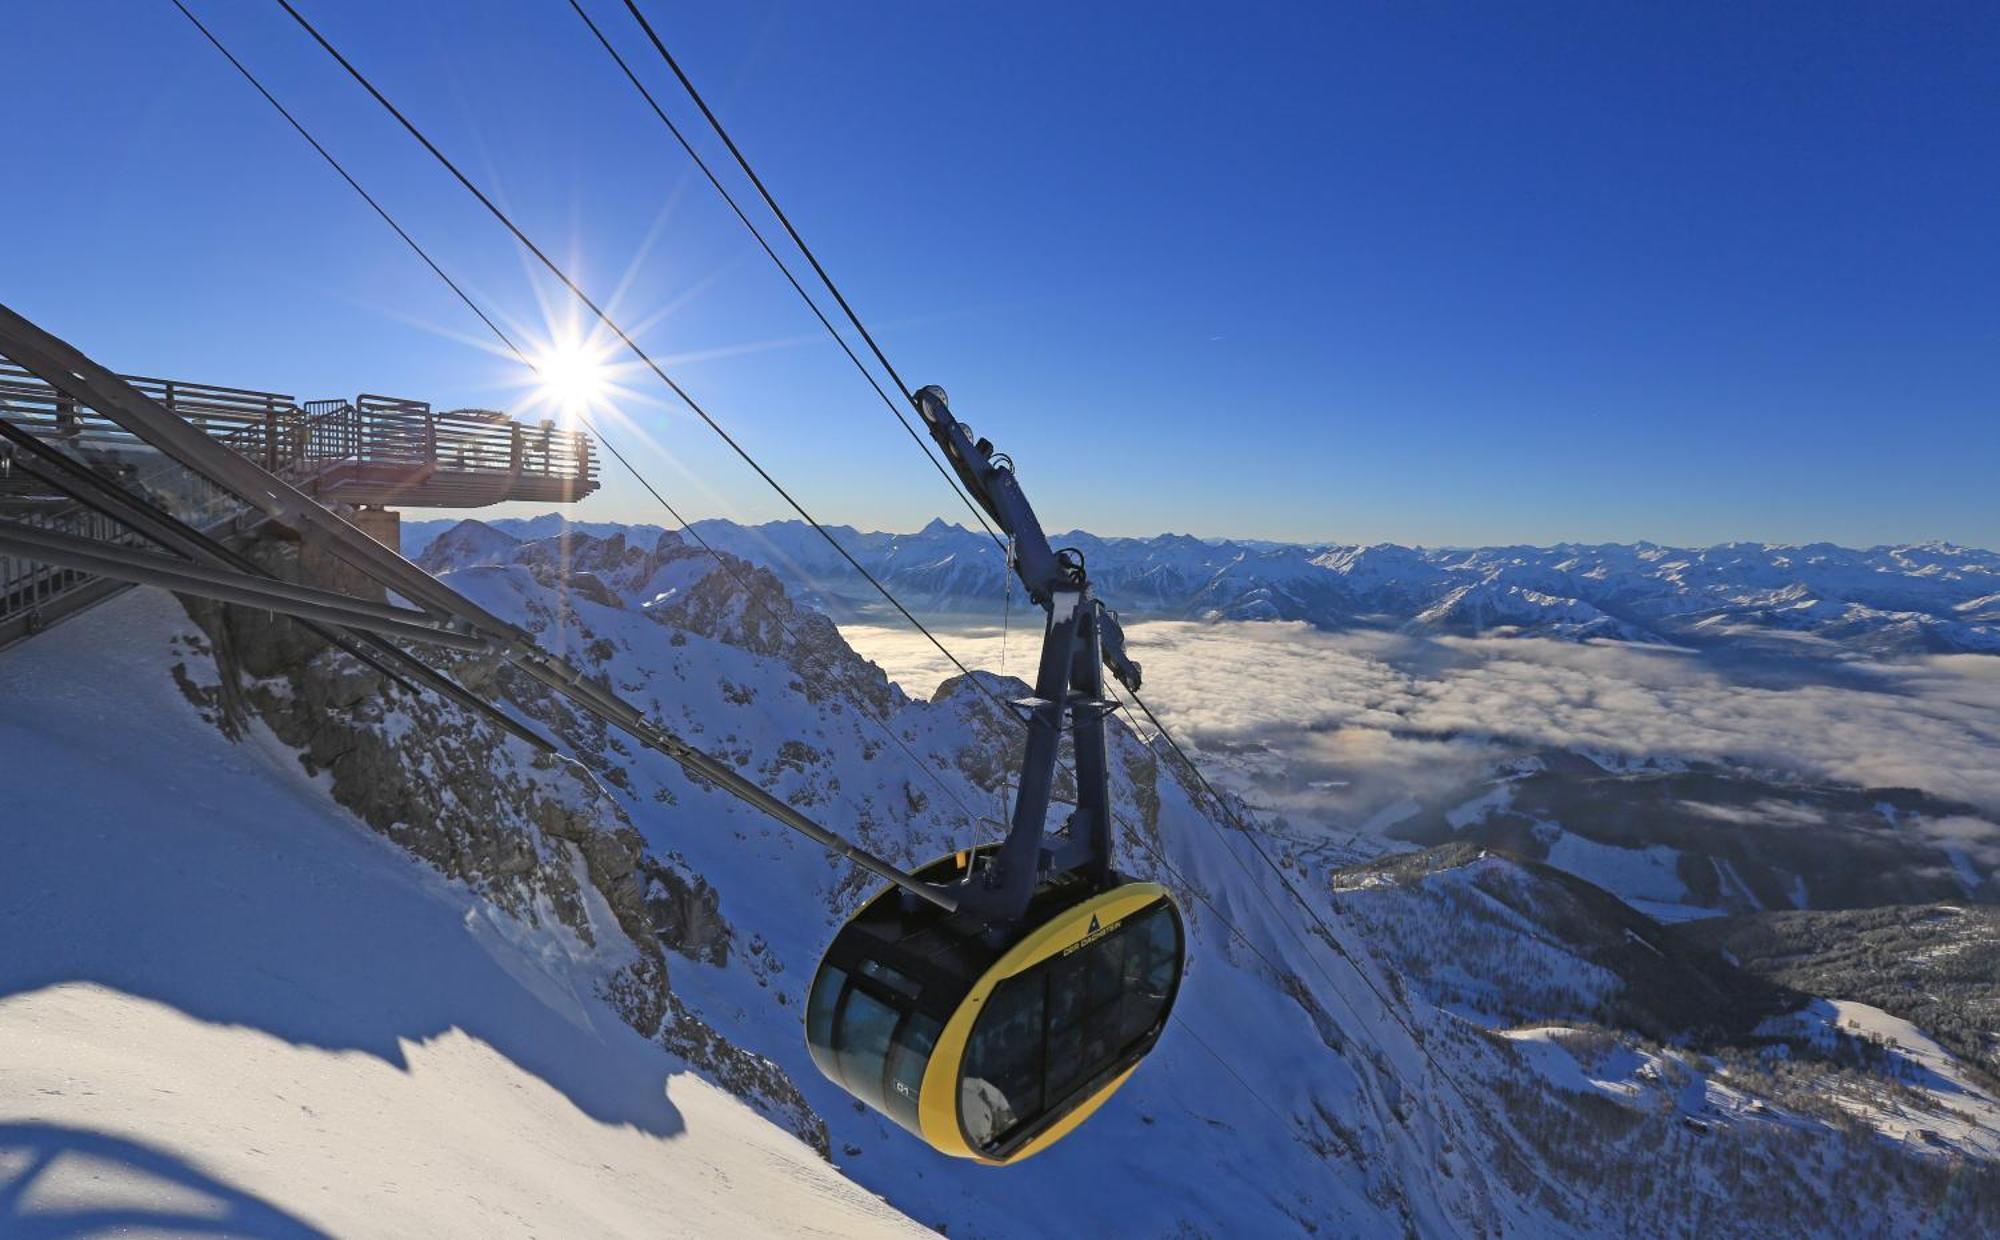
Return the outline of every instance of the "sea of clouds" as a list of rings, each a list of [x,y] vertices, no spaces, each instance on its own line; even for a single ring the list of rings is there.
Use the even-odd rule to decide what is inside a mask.
[[[1525,749],[1561,747],[1633,762],[1646,759],[1723,761],[1853,785],[1912,787],[1971,806],[1975,813],[1931,821],[1926,828],[1984,859],[1999,860],[2000,783],[2000,657],[1965,655],[1889,661],[1737,655],[1607,643],[1580,644],[1536,639],[1431,637],[1377,632],[1326,633],[1298,623],[1160,621],[1129,624],[1127,643],[1145,668],[1146,698],[1178,738],[1199,748],[1203,761],[1255,802],[1340,827],[1359,828],[1401,798],[1422,799],[1475,781],[1496,762]],[[849,641],[915,696],[928,697],[955,668],[923,636],[885,626],[844,626]],[[1003,635],[998,626],[962,626],[940,634],[972,666],[1032,679],[1041,632],[1037,622]]]

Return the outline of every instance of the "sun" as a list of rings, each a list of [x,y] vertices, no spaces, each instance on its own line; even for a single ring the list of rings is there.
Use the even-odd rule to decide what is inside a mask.
[[[538,376],[540,399],[564,414],[572,415],[586,411],[604,401],[613,387],[612,369],[604,352],[580,340],[552,344],[533,360]]]

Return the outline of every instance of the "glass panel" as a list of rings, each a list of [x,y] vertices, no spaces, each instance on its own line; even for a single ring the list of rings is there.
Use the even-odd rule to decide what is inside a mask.
[[[961,1078],[960,1113],[967,1137],[978,1147],[991,1146],[1016,1125],[1041,1113],[1041,1091],[1044,1002],[1042,978],[1030,976],[1011,979],[995,989],[969,1040]]]
[[[961,1084],[960,1109],[967,1135],[978,1146],[999,1144],[1019,1125],[1035,1120],[1110,1067],[1158,1024],[1177,981],[1179,942],[1173,911],[1163,904],[1130,919],[1098,939],[1005,982],[996,989],[969,1040]]]
[[[1081,951],[1047,965],[1049,1010],[1046,1091],[1051,1099],[1061,1097],[1082,1074],[1084,1023],[1086,1008],[1085,959]]]
[[[1077,954],[1086,958],[1085,965],[1087,980],[1087,1001],[1094,1010],[1116,1000],[1121,990],[1121,981],[1126,942],[1131,936],[1125,927],[1119,927],[1111,934],[1081,949]]]
[[[1125,942],[1131,937],[1129,923],[1077,951],[1084,972],[1086,1005],[1082,1022],[1083,1037],[1079,1058],[1072,1075],[1072,1088],[1095,1075],[1124,1048],[1118,1036],[1122,972]]]
[[[921,988],[915,980],[893,967],[872,958],[866,958],[859,964],[859,971],[866,976],[876,979],[893,989],[913,999],[920,993]]]
[[[1141,924],[1134,926],[1129,936],[1121,981],[1122,996],[1114,1039],[1122,1048],[1148,1032],[1156,1021],[1173,979],[1176,957],[1172,916],[1165,907],[1145,915]]]
[[[890,1117],[912,1131],[920,1131],[918,1112],[922,1081],[941,1026],[936,1019],[913,1013],[908,1018],[896,1038],[897,1046],[891,1073],[890,1088],[886,1099]]]
[[[1109,934],[1049,966],[1050,1014],[1046,1089],[1051,1106],[1107,1068],[1158,1022],[1173,984],[1179,956],[1172,911],[1163,905],[1127,921]]]
[[[835,1043],[842,1077],[851,1093],[878,1110],[887,1110],[883,1095],[888,1053],[901,1013],[856,988],[849,991],[844,1011],[840,1013]]]
[[[833,1051],[833,1020],[836,1007],[847,980],[847,972],[837,967],[827,966],[816,977],[808,1001],[806,1026],[809,1049],[821,1072],[837,1083],[841,1078],[836,1067],[836,1058]]]

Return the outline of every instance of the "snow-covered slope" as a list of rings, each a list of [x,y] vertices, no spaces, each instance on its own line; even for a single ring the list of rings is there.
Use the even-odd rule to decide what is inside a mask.
[[[405,521],[401,528],[401,549],[406,556],[414,560],[422,555],[442,535],[468,524],[503,535],[509,540],[520,542],[548,539],[572,532],[602,537],[621,532],[650,540],[665,531],[658,525],[576,520],[570,513],[553,511],[528,518],[502,518],[469,522],[457,518]]]
[[[490,668],[460,670],[556,735],[593,773],[602,797],[582,800],[517,745],[355,679],[324,652],[301,682],[249,621],[197,633],[165,599],[138,593],[0,657],[0,739],[43,779],[9,809],[0,926],[35,945],[0,958],[0,1043],[34,1073],[0,1073],[0,1121],[66,1153],[80,1141],[221,1195],[223,1208],[363,1233],[410,1201],[478,1219],[480,1234],[759,1232],[894,1226],[868,1192],[957,1237],[1071,1234],[1604,1235],[1766,1235],[1775,1217],[1806,1231],[1912,1229],[1926,1213],[1970,1229],[2000,1225],[2000,1199],[1960,1144],[1916,1149],[1773,1099],[1777,1120],[1695,1135],[1681,1073],[1707,1073],[1698,1051],[1645,1046],[1629,1033],[1588,1033],[1633,1062],[1631,1105],[1560,1087],[1501,1009],[1462,1001],[1508,984],[1493,962],[1526,955],[1581,974],[1607,960],[1561,924],[1503,912],[1469,924],[1459,995],[1432,990],[1391,947],[1440,917],[1430,885],[1486,900],[1480,858],[1358,887],[1322,850],[1276,837],[1265,844],[1324,924],[1304,916],[1241,836],[1133,735],[1116,726],[1110,752],[1124,868],[1171,884],[1190,919],[1190,963],[1175,1021],[1130,1085],[1073,1137],[1004,1173],[940,1159],[818,1077],[801,1043],[799,1006],[819,951],[872,885],[805,842]],[[986,832],[1019,727],[981,691],[1025,692],[996,678],[947,682],[932,701],[910,700],[765,572],[715,564],[670,536],[530,542],[448,579],[788,800],[892,859],[926,861]],[[494,804],[500,847],[450,814],[426,815],[494,783],[555,808],[522,823]],[[0,1144],[0,1180],[42,1182],[55,1166]],[[325,1169],[363,1146],[367,1214]],[[1534,1028],[1589,1024],[1591,1011],[1544,1006]],[[72,1074],[66,1037],[88,1029],[92,1069]],[[1868,1191],[1827,1195],[1822,1177],[1849,1174]],[[185,1099],[145,1094],[148,1068]],[[742,1094],[756,1116],[700,1083]],[[409,1124],[415,1141],[365,1126]]]
[[[1440,632],[1483,633],[1501,628],[1518,635],[1581,639],[1649,640],[1648,632],[1613,618],[1591,604],[1574,598],[1561,597],[1519,585],[1503,584],[1494,576],[1479,581],[1457,586],[1413,618],[1412,627]]]
[[[407,541],[404,546],[405,553],[420,561],[434,573],[479,564],[500,562],[510,557],[523,540],[483,522],[466,520],[434,533],[433,537]]]
[[[1125,807],[1125,863],[1139,873],[1174,879],[1146,850],[1205,873],[1212,899],[1251,936],[1245,947],[1199,902],[1189,909],[1195,959],[1177,1024],[1117,1102],[1056,1148],[1005,1174],[937,1158],[818,1077],[799,1037],[800,1003],[819,951],[873,884],[717,792],[696,787],[669,765],[610,752],[557,717],[555,728],[621,773],[609,782],[654,851],[714,885],[727,929],[724,959],[673,960],[676,997],[744,1047],[781,1065],[823,1119],[834,1158],[847,1173],[924,1221],[948,1222],[954,1235],[1040,1235],[1085,1231],[1145,1234],[1240,1229],[1267,1234],[1343,1218],[1363,1229],[1455,1234],[1488,1217],[1523,1227],[1533,1212],[1504,1193],[1492,1201],[1468,1152],[1447,1192],[1409,1180],[1424,1147],[1469,1121],[1440,1100],[1388,1119],[1398,1072],[1416,1072],[1416,1047],[1405,1039],[1354,1063],[1328,1061],[1326,1006],[1344,1000],[1272,974],[1270,962],[1301,948],[1289,923],[1262,900],[1270,894],[1228,861],[1189,792],[1122,730],[1113,749],[1114,790]],[[793,606],[773,577],[750,573],[752,603],[732,575],[670,536],[648,550],[621,539],[571,539],[557,555],[526,546],[510,565],[459,570],[447,579],[489,607],[536,629],[696,741],[730,757],[773,790],[896,860],[931,860],[986,830],[974,819],[999,812],[999,752],[1013,744],[1019,728],[969,681],[948,684],[933,703],[911,701],[847,649],[825,617]],[[624,594],[559,593],[548,588],[582,573],[602,584],[633,583]],[[1353,1127],[1351,1156],[1327,1160],[1332,1128],[1322,1114]],[[1025,694],[1025,685],[993,683],[1001,698]],[[655,589],[661,573],[682,575],[674,590]]]
[[[1876,652],[2000,652],[2000,553],[1942,543],[1850,549],[1824,544],[1797,546],[1735,543],[1706,548],[1668,548],[1647,543],[1428,550],[1398,546],[1289,546],[1164,535],[1148,539],[1102,538],[1074,530],[1053,540],[1083,552],[1101,591],[1131,614],[1163,617],[1303,620],[1323,628],[1403,624],[1419,630],[1707,644],[1806,636],[1842,649]],[[941,613],[991,614],[1002,605],[1001,552],[986,535],[939,521],[914,534],[867,533],[837,526],[834,537],[911,605]],[[711,544],[771,568],[794,590],[838,608],[868,611],[881,600],[819,534],[799,521],[748,527],[713,519],[695,525]],[[525,523],[493,523],[511,534],[548,538],[561,528],[553,514]],[[439,521],[408,526],[414,549],[450,525]],[[576,528],[601,535],[615,528],[600,523]]]
[[[1554,870],[1460,845],[1339,871],[1339,903],[1376,951],[1426,995],[1484,1030],[1495,1061],[1484,1076],[1536,1153],[1592,1199],[1598,1227],[1625,1235],[1985,1234],[2000,1220],[2000,1105],[1994,1087],[1913,1025],[1859,1002],[1812,999],[1742,972],[1727,958],[1691,944],[1592,887]],[[1888,1184],[1913,1171],[1929,1179],[1938,1204],[1900,1203]],[[1912,1165],[1902,1155],[1916,1147],[1938,1161]],[[1827,1143],[1829,1130],[1860,1139]]]
[[[435,873],[337,807],[291,752],[260,728],[232,743],[177,686],[174,671],[201,676],[185,642],[195,630],[169,596],[140,590],[7,654],[0,664],[0,750],[8,776],[0,846],[0,1235],[170,1234],[523,1235],[921,1234],[922,1230],[836,1173],[811,1148],[706,1081],[629,1027],[594,988],[634,952],[599,906],[595,948],[545,915],[538,928]]]
[[[1604,888],[1659,921],[1678,921],[1778,909],[1840,909],[1964,899],[1991,902],[1986,861],[1978,866],[1961,854],[1955,864],[1951,838],[1930,827],[1955,820],[1985,828],[1970,809],[1912,788],[1865,789],[1745,766],[1658,757],[1638,762],[1552,750],[1507,762],[1491,781],[1455,790],[1401,818],[1390,831],[1419,844],[1466,838],[1541,860]]]

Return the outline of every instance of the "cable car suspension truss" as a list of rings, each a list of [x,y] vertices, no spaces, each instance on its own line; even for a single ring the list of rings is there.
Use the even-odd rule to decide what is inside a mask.
[[[945,391],[933,384],[915,393],[919,413],[969,492],[1013,542],[1013,567],[1029,597],[1049,614],[1033,697],[1013,703],[1029,727],[1009,832],[989,867],[961,883],[960,909],[992,921],[1012,921],[1023,913],[1039,880],[1047,873],[1082,870],[1098,890],[1112,883],[1111,811],[1104,719],[1118,707],[1106,694],[1103,673],[1108,667],[1119,682],[1135,692],[1141,681],[1141,667],[1126,656],[1123,631],[1116,614],[1094,597],[1079,552],[1053,549],[1015,476],[1011,460],[952,416]],[[1042,846],[1065,719],[1072,735],[1077,800],[1061,842],[1051,849]]]

